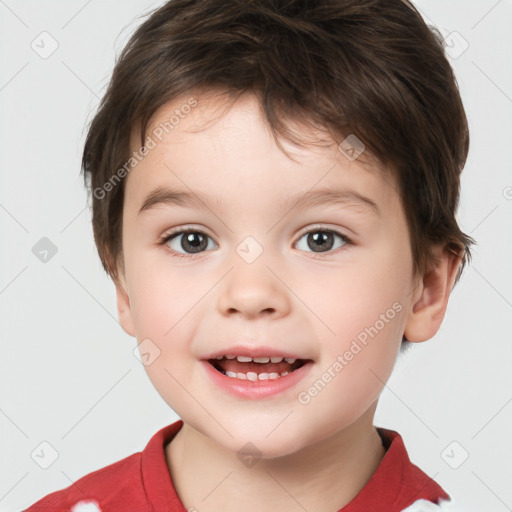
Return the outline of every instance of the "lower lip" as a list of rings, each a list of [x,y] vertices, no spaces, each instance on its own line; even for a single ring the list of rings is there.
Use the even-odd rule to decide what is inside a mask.
[[[218,371],[207,361],[201,361],[209,378],[218,386],[230,394],[240,397],[254,399],[264,398],[276,395],[294,386],[298,383],[310,372],[312,365],[311,361],[307,362],[301,367],[283,377],[275,379],[262,380],[252,381],[229,377]]]

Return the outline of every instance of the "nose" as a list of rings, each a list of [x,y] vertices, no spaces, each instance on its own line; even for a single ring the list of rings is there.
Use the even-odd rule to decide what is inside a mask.
[[[226,276],[218,302],[219,311],[223,315],[238,315],[250,319],[271,315],[274,319],[288,315],[290,308],[290,297],[287,287],[279,277],[278,273],[260,261],[251,264],[247,264],[243,262],[236,264],[230,273]]]

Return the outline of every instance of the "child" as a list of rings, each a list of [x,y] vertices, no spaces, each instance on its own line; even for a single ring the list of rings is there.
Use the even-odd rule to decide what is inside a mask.
[[[460,231],[455,218],[459,195],[459,181],[470,143],[467,122],[455,79],[437,32],[429,29],[413,6],[401,0],[171,0],[153,13],[137,30],[116,64],[110,85],[89,130],[82,160],[85,181],[92,194],[94,236],[101,261],[116,286],[119,319],[124,330],[138,340],[142,363],[158,392],[181,419],[155,433],[144,450],[87,475],[31,505],[25,512],[239,511],[382,512],[446,510],[453,505],[447,492],[410,461],[399,433],[373,426],[374,410],[402,346],[431,339],[441,326],[450,293],[470,256],[471,238]]]

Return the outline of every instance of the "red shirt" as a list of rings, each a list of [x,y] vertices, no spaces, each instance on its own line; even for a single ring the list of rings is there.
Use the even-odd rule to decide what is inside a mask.
[[[165,454],[165,445],[171,441],[183,424],[182,419],[157,431],[142,452],[138,452],[105,467],[87,474],[68,487],[45,496],[23,512],[74,512],[73,507],[80,502],[89,502],[89,508],[75,508],[75,510],[110,512],[187,512],[176,493],[167,464]],[[353,500],[338,512],[399,512],[417,500],[422,499],[436,503],[449,497],[440,486],[409,460],[402,438],[396,431],[378,428],[386,452],[377,469],[369,481]],[[90,502],[96,503],[96,507],[92,507]]]

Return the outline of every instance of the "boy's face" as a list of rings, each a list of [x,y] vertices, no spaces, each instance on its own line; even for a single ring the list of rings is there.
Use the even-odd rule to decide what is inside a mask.
[[[331,147],[299,148],[282,141],[298,163],[289,159],[275,144],[254,96],[247,94],[206,128],[204,124],[220,112],[215,102],[199,96],[197,107],[183,108],[189,97],[161,108],[149,133],[157,143],[130,173],[126,183],[122,234],[127,294],[118,287],[120,319],[125,330],[143,343],[148,375],[163,398],[190,427],[235,453],[249,440],[267,457],[289,454],[338,433],[355,423],[371,425],[375,405],[396,359],[409,314],[416,298],[408,230],[393,177],[348,158],[334,142]],[[240,355],[240,348],[274,350],[268,356],[292,355],[307,362],[304,367],[283,377],[258,381],[238,380],[219,373],[207,360],[210,355]],[[195,204],[160,203],[139,212],[149,194],[156,188],[170,189],[202,198]],[[291,198],[315,193],[321,189],[344,194],[330,204],[306,204],[292,209]],[[159,142],[151,130],[171,117],[177,108],[179,121]],[[163,244],[158,243],[173,230],[190,230]],[[139,150],[138,136],[133,135],[132,151]],[[223,361],[223,368],[233,368],[238,363]],[[368,198],[374,206],[350,193]]]

